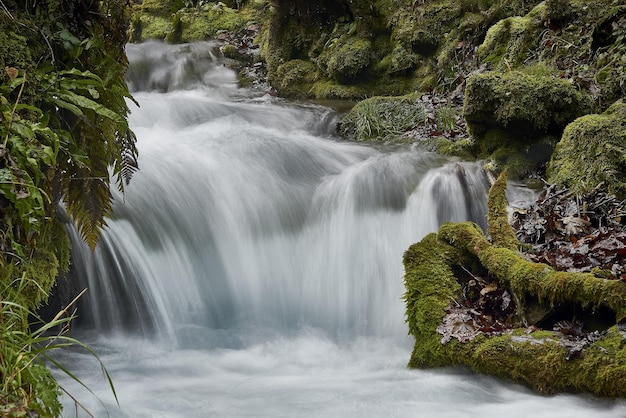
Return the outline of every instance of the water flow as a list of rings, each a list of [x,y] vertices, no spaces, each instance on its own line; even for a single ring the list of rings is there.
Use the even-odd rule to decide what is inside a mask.
[[[415,147],[377,148],[341,142],[332,137],[334,114],[322,106],[289,104],[237,89],[233,75],[210,53],[211,44],[173,46],[152,43],[129,47],[130,77],[140,108],[134,108],[130,122],[138,137],[141,169],[114,206],[115,215],[94,254],[74,239],[74,264],[89,289],[89,300],[83,309],[86,324],[82,335],[96,347],[113,376],[122,405],[117,408],[100,377],[94,374],[95,365],[80,353],[73,354],[78,374],[104,401],[82,400],[98,415],[128,417],[285,416],[499,416],[503,413],[521,416],[586,416],[591,407],[598,416],[614,416],[617,406],[580,397],[539,398],[521,389],[458,371],[410,371],[405,368],[411,349],[403,314],[402,255],[407,247],[448,220],[473,220],[484,225],[486,181],[479,164],[453,161]],[[81,391],[74,382],[63,382],[69,390]]]

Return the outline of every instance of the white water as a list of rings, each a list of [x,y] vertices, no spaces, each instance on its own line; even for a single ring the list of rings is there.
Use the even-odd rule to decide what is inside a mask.
[[[78,335],[96,349],[112,377],[120,401],[117,406],[95,360],[77,351],[60,357],[99,398],[94,397],[69,378],[61,376],[63,385],[98,417],[558,417],[614,417],[626,415],[625,404],[581,396],[540,397],[523,388],[461,370],[407,370],[412,343],[404,322],[402,253],[443,221],[471,219],[484,224],[486,182],[478,164],[456,162],[412,147],[369,147],[341,142],[331,137],[334,113],[319,106],[286,104],[236,89],[235,77],[209,54],[210,44],[179,47],[148,44],[128,47],[133,68],[129,76],[141,109],[134,108],[130,123],[138,136],[141,168],[115,207],[115,216],[94,255],[75,242],[74,264],[89,288],[89,300]],[[75,416],[73,402],[66,397],[66,416]]]

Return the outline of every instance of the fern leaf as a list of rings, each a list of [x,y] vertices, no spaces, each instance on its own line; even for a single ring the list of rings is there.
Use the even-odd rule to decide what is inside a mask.
[[[115,161],[114,173],[117,177],[117,184],[120,191],[124,192],[124,186],[129,184],[133,175],[139,169],[138,160],[137,161],[138,155],[136,147],[136,136],[132,131],[128,130],[124,135],[119,135],[118,139],[120,147],[120,157]]]
[[[80,170],[76,175],[69,179],[65,196],[65,201],[68,213],[73,219],[83,240],[94,250],[103,230],[107,225],[106,218],[110,216],[112,211],[112,196],[110,190],[108,175],[98,176],[93,176],[92,172]],[[83,177],[79,177],[82,173]]]

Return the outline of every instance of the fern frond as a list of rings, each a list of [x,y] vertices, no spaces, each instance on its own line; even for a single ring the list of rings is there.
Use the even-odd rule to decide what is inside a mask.
[[[118,141],[120,148],[120,157],[115,161],[114,172],[119,190],[123,192],[125,185],[128,185],[134,174],[139,169],[138,160],[138,155],[136,145],[136,136],[132,131],[128,130],[124,135],[118,135]]]
[[[112,195],[111,195],[108,175],[104,172],[99,176],[94,176],[95,173],[84,170],[79,170],[67,183],[64,199],[66,204],[67,211],[74,221],[83,240],[94,250],[103,230],[107,226],[106,218],[110,216],[112,211]]]

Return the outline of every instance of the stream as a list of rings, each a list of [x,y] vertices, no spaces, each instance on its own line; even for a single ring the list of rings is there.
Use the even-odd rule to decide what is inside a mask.
[[[62,373],[58,375],[61,385],[96,417],[487,417],[626,417],[626,403],[579,395],[540,396],[523,387],[458,369],[412,370],[406,368],[414,341],[408,336],[404,316],[402,255],[407,248],[446,221],[472,220],[485,227],[487,180],[479,163],[460,161],[422,150],[418,145],[367,145],[343,142],[334,135],[337,112],[313,103],[294,103],[238,87],[235,73],[220,61],[214,44],[167,45],[151,42],[126,47],[131,65],[127,79],[140,108],[132,104],[130,123],[138,138],[140,170],[114,203],[114,215],[95,252],[89,250],[72,230],[74,270],[89,290],[72,333],[95,349],[111,376],[119,402],[118,406],[96,359],[77,349],[57,356],[92,392]],[[66,417],[87,416],[68,395],[63,398]]]

